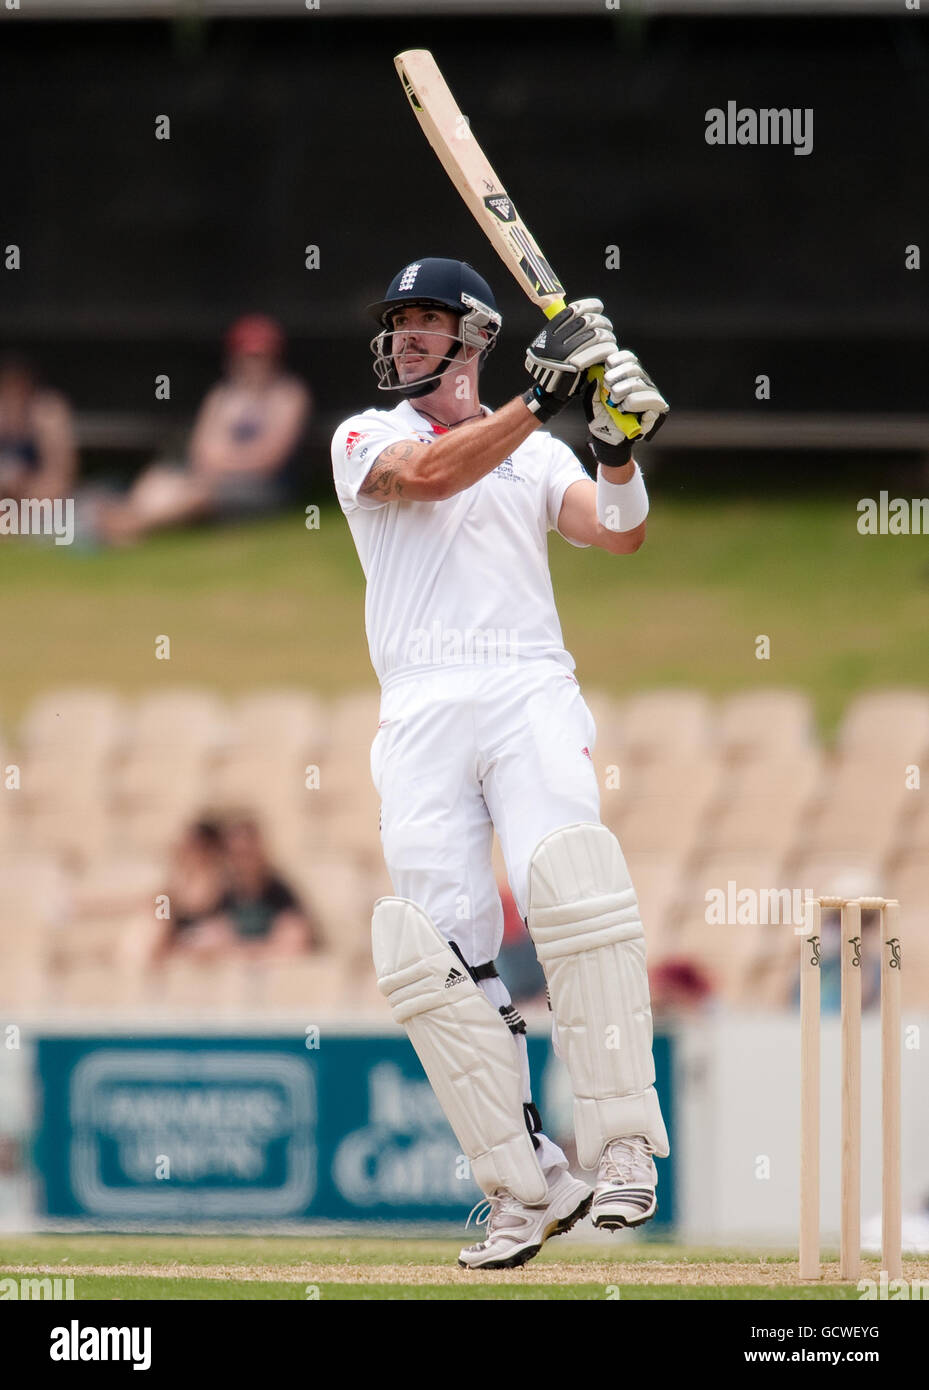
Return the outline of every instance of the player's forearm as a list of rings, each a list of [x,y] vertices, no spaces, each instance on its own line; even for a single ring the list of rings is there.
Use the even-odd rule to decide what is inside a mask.
[[[441,497],[450,497],[471,486],[493,470],[538,428],[537,420],[518,396],[491,415],[453,429],[429,446],[423,462]]]

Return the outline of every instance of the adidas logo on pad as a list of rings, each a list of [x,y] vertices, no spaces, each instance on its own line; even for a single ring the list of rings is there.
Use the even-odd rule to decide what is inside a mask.
[[[454,966],[449,972],[445,982],[444,988],[448,989],[464,981],[466,976]]]

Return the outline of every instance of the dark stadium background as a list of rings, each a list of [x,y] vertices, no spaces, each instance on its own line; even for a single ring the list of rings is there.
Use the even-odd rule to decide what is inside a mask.
[[[392,272],[417,254],[461,254],[486,273],[497,289],[507,321],[491,395],[500,401],[519,389],[521,354],[536,317],[465,211],[405,106],[390,58],[406,46],[432,47],[483,144],[570,291],[605,294],[623,337],[641,353],[679,412],[848,412],[887,422],[886,448],[894,450],[900,415],[925,410],[929,316],[925,274],[904,269],[904,246],[925,239],[929,158],[929,72],[924,31],[913,17],[521,16],[328,18],[323,11],[296,19],[46,22],[3,16],[0,46],[2,240],[23,246],[23,270],[0,279],[0,337],[33,352],[83,414],[155,417],[169,432],[182,427],[218,370],[218,337],[236,314],[251,307],[279,314],[292,338],[291,360],[313,385],[319,403],[308,460],[318,481],[325,479],[327,430],[372,393],[364,305],[379,297]],[[815,108],[814,149],[811,155],[706,145],[704,112],[733,98],[741,105]],[[104,456],[90,430],[84,470],[129,470],[149,453],[146,434],[98,432],[111,445]],[[815,463],[818,482],[843,473],[849,459],[828,453]],[[152,378],[164,370],[172,376],[172,402],[155,407]],[[764,371],[774,379],[771,403],[754,401],[754,377]],[[620,245],[622,270],[604,272],[603,247]],[[702,454],[692,461],[705,479],[727,466]],[[172,140],[154,140],[155,116],[171,116]],[[321,269],[304,269],[305,245],[320,246]]]

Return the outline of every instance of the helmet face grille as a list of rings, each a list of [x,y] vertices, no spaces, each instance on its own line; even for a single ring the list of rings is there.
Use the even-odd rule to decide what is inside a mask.
[[[400,382],[392,350],[393,332],[389,327],[384,329],[371,340],[369,345],[374,357],[373,367],[377,380],[379,390],[395,392],[406,397],[414,398],[431,393],[445,374],[456,363],[461,365],[462,338],[450,335],[449,352],[439,356],[440,368],[428,375],[408,383]]]
[[[475,348],[480,351],[479,370],[483,368],[486,356],[494,347],[502,322],[499,312],[491,304],[463,291],[457,304],[430,297],[421,297],[413,294],[400,300],[390,299],[380,306],[382,329],[371,341],[369,346],[374,358],[373,366],[379,390],[394,392],[409,398],[416,398],[430,393],[454,363],[462,364],[462,349]],[[416,307],[434,307],[458,314],[459,335],[451,338],[450,351],[440,357],[441,369],[407,385],[400,381],[393,356],[392,347],[394,330],[392,320],[394,314],[401,310]]]

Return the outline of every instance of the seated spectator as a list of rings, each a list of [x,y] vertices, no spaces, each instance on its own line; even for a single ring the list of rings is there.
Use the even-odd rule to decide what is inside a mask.
[[[275,872],[268,858],[257,824],[247,816],[231,820],[227,825],[225,835],[227,883],[224,911],[238,945],[249,948],[249,954],[290,955],[317,948],[321,945],[318,924],[312,914],[306,913],[289,887]]]
[[[839,1013],[841,1009],[841,963],[842,941],[840,912],[835,909],[823,909],[821,925],[820,1005],[822,1013]],[[876,1007],[880,1001],[881,949],[877,934],[878,914],[866,912],[862,914],[861,975],[862,1007],[866,1010]],[[799,1008],[800,997],[799,970],[795,978],[793,1004]]]
[[[221,915],[226,895],[226,875],[221,827],[215,820],[202,820],[188,827],[172,851],[172,861],[166,892],[171,916],[159,924],[162,929],[152,948],[152,960],[158,960],[174,950],[206,955],[225,939],[226,924]]]
[[[713,986],[708,976],[697,962],[684,957],[670,957],[659,962],[648,971],[652,1012],[655,1017],[700,1012],[713,1000]]]
[[[504,914],[504,930],[503,943],[496,962],[501,977],[506,985],[515,1004],[524,1004],[532,1002],[546,1002],[546,983],[544,973],[538,961],[535,947],[525,923],[519,914],[518,908],[508,883],[504,882],[498,885]]]
[[[159,460],[140,476],[124,499],[99,503],[95,528],[104,539],[125,544],[157,529],[207,520],[237,520],[270,514],[287,505],[295,456],[309,417],[311,403],[308,389],[283,366],[284,336],[276,322],[258,314],[237,320],[226,336],[227,365],[225,378],[208,392],[196,419],[184,466]]]
[[[321,936],[316,916],[305,911],[288,885],[274,872],[255,821],[247,816],[235,816],[223,826],[211,820],[199,821],[186,832],[175,849],[168,895],[172,913],[151,955],[154,962],[176,952],[203,958],[292,956],[321,947]]]
[[[77,457],[71,408],[62,395],[41,385],[35,368],[23,357],[9,353],[0,359],[0,497],[61,499],[71,492],[75,480]]]

